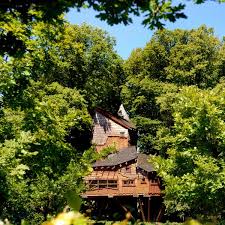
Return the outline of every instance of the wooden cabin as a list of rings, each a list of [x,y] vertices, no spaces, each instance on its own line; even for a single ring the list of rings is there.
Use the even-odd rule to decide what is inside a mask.
[[[161,216],[161,200],[160,181],[156,174],[154,169],[148,161],[149,156],[138,152],[136,146],[137,137],[135,127],[130,121],[123,107],[120,107],[120,116],[112,114],[101,109],[96,109],[94,116],[93,143],[96,147],[96,151],[100,151],[104,148],[110,146],[116,146],[117,152],[109,155],[104,159],[96,161],[93,165],[93,172],[88,176],[84,178],[87,185],[87,190],[82,196],[87,199],[93,199],[100,202],[102,201],[101,206],[114,200],[118,203],[126,202],[132,202],[141,219],[145,221],[158,221]],[[121,206],[126,212],[126,208],[122,205]]]
[[[141,153],[137,153],[135,146],[131,146],[124,148],[120,149],[117,153],[109,155],[106,159],[95,162],[93,166],[93,171],[90,175],[85,178],[89,188],[85,195],[86,197],[103,196],[107,197],[122,196],[131,196],[136,197],[140,195],[145,197],[156,196],[160,196],[160,186],[159,179],[155,176],[155,172],[150,163],[148,163],[148,156]]]

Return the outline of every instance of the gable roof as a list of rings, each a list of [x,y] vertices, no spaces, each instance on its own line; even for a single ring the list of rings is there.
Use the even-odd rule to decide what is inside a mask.
[[[134,126],[135,125],[130,122],[132,121],[128,121],[118,116],[112,114],[100,108],[96,108],[96,111],[103,115],[111,120],[127,129],[136,129],[136,127]]]
[[[129,146],[129,147],[121,149],[121,150],[113,154],[111,154],[105,159],[96,161],[93,166],[94,167],[100,167],[115,166],[137,159],[137,167],[144,170],[148,172],[152,172],[155,171],[151,163],[148,162],[149,155],[148,155],[141,153],[137,153],[136,147],[134,146]]]
[[[142,153],[139,153],[138,156],[137,163],[137,167],[138,167],[148,172],[152,172],[155,171],[151,163],[148,162],[149,157],[150,156]]]
[[[117,152],[113,154],[111,154],[105,159],[96,161],[93,166],[94,167],[115,166],[129,161],[133,160],[137,158],[137,154],[136,147],[134,146],[129,146],[131,147],[124,148]]]

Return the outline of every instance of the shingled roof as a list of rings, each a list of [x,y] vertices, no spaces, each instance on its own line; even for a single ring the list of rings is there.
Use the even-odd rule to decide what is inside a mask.
[[[150,156],[145,154],[139,153],[138,156],[137,163],[137,167],[138,167],[148,172],[152,172],[155,171],[151,163],[148,162],[149,157]]]
[[[96,111],[100,113],[106,117],[110,119],[116,123],[121,125],[122,126],[127,129],[134,129],[136,128],[134,124],[131,123],[131,121],[128,121],[118,116],[112,114],[100,108],[96,108]]]
[[[138,154],[135,146],[129,146],[131,147],[124,148],[117,152],[113,154],[110,154],[107,158],[103,160],[99,160],[94,163],[93,167],[100,167],[115,166],[137,159],[137,167],[144,170],[148,172],[151,172],[155,171],[151,163],[148,162],[148,160],[149,156],[145,154],[139,153]]]
[[[117,152],[118,153],[110,154],[106,159],[102,160],[99,160],[94,163],[93,167],[98,167],[103,166],[101,167],[108,166],[115,166],[129,161],[133,160],[137,158],[137,154],[136,147],[134,146],[129,146],[131,147],[124,148]]]

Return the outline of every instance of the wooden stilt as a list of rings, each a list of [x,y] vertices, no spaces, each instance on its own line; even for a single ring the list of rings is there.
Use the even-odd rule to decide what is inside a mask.
[[[150,214],[151,216],[150,212],[151,214],[150,209],[150,205],[151,197],[149,197],[148,200],[148,222],[150,222]]]
[[[159,211],[158,215],[156,219],[156,222],[160,222],[162,216],[164,211],[164,206],[161,206],[160,210]]]
[[[98,218],[101,218],[102,214],[102,211],[104,204],[102,204],[102,198],[101,200],[99,199],[100,200],[98,206],[99,211],[98,216]]]
[[[146,222],[146,220],[143,208],[143,203],[140,197],[139,200],[140,209],[143,221]]]

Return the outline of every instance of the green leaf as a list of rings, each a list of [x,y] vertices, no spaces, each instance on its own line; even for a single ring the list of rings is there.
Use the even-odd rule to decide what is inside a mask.
[[[68,191],[66,194],[66,197],[68,204],[73,210],[78,211],[80,210],[80,208],[82,201],[78,194],[75,193],[77,192],[70,190],[72,191]]]

